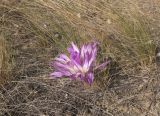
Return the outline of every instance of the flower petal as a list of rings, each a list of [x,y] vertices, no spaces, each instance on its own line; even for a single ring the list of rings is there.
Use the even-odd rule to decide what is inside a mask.
[[[74,51],[78,53],[79,53],[79,50],[77,46],[72,42],[71,44]]]
[[[69,57],[68,56],[64,54],[60,54],[60,58],[66,60],[66,61],[70,61]]]
[[[79,50],[77,46],[72,42],[70,47],[68,48],[68,52],[71,53],[75,52],[79,53]]]
[[[105,69],[105,68],[110,62],[111,61],[107,61],[99,65],[94,69],[96,70],[101,70]]]
[[[60,72],[54,72],[49,75],[54,78],[62,77],[64,75]]]
[[[89,73],[87,76],[87,83],[91,85],[93,83],[94,77],[93,73]]]

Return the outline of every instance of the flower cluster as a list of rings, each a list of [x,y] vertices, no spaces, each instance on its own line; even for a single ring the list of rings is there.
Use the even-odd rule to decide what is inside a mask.
[[[68,77],[74,80],[78,79],[87,83],[91,85],[94,79],[94,75],[93,72],[96,67],[95,66],[95,62],[97,53],[97,44],[98,43],[94,42],[87,44],[83,45],[80,49],[72,42],[70,48],[69,46],[68,51],[70,55],[69,58],[67,55],[63,54],[61,54],[57,57],[56,57],[52,63],[52,65],[55,71],[52,74],[51,72],[51,77],[53,78]],[[98,66],[97,67],[100,68],[101,68],[107,65],[109,63],[107,62],[106,62]]]

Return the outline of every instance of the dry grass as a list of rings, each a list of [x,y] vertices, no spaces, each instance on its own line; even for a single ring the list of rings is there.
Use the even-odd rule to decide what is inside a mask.
[[[10,60],[11,56],[14,63],[12,66],[12,72],[10,78],[14,79],[2,86],[0,93],[0,115],[57,115],[87,116],[96,115],[104,116],[117,115],[121,116],[126,115],[134,116],[141,115],[157,116],[160,114],[159,89],[159,72],[155,60],[155,50],[159,43],[159,25],[158,27],[160,17],[159,13],[160,9],[158,0],[150,1],[152,0],[131,0],[112,1],[100,0],[76,0],[72,1],[64,0],[32,0],[15,0],[11,2],[7,0],[3,0],[3,2],[0,6],[0,31],[3,35],[0,39],[0,51],[0,62],[1,74],[3,77],[7,77],[11,62]],[[59,53],[66,52],[66,47],[73,41],[80,45],[92,40],[94,38],[100,42],[98,57],[98,61],[102,61],[110,56],[111,62],[106,71],[100,72],[96,72],[95,76],[96,80],[92,87],[86,87],[77,82],[72,82],[68,80],[49,80],[48,75],[51,71],[48,65],[51,60]]]
[[[10,52],[9,52],[7,43],[4,37],[1,35],[0,38],[0,81],[1,79],[0,84],[4,84],[8,79],[9,75],[11,71],[11,65],[10,56]]]

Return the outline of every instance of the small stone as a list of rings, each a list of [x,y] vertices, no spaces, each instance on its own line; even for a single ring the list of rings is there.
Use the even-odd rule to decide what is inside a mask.
[[[160,51],[158,54],[157,52],[157,57],[160,57]]]
[[[159,66],[160,64],[160,47],[157,47],[156,50],[156,62]]]
[[[81,18],[81,14],[79,12],[77,15],[78,18]]]
[[[46,27],[47,29],[47,25],[46,24],[43,25],[45,29]]]
[[[107,23],[110,24],[112,23],[110,19],[107,19]]]
[[[68,94],[65,94],[65,98],[67,99],[68,98]]]

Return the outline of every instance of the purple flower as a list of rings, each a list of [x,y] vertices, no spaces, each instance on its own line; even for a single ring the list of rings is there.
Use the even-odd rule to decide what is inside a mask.
[[[98,68],[100,69],[105,67],[108,63],[108,61],[100,65],[96,68],[95,63],[97,52],[97,43],[95,42],[90,43],[82,46],[80,49],[72,42],[70,48],[69,46],[68,51],[70,55],[69,58],[67,55],[63,54],[61,54],[57,57],[56,57],[52,63],[52,65],[55,70],[52,74],[51,72],[51,77],[53,78],[68,77],[74,80],[77,79],[84,81],[89,84],[91,85],[94,79],[94,76],[93,71]]]

